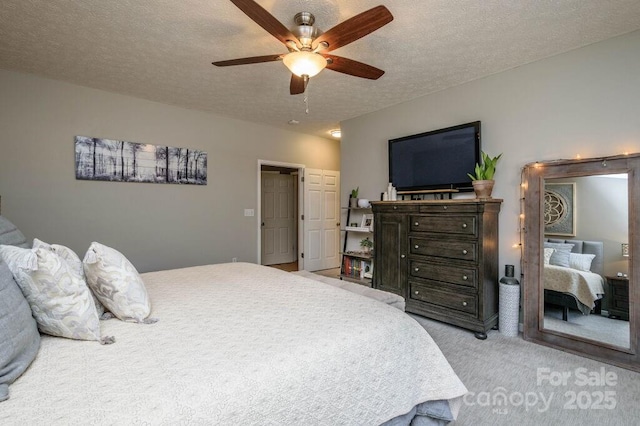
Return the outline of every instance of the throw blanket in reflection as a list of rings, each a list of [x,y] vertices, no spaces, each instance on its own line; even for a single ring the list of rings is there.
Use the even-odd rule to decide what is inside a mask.
[[[587,312],[594,308],[596,300],[600,299],[604,293],[603,280],[601,275],[590,272],[580,271],[570,268],[552,265],[545,265],[543,274],[544,276],[544,288],[573,295],[577,300],[588,308]]]

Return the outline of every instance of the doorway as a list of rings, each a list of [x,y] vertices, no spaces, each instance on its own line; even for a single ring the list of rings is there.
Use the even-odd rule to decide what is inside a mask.
[[[258,204],[258,231],[257,263],[270,266],[277,265],[281,269],[292,271],[300,270],[315,271],[340,267],[339,243],[340,239],[340,207],[339,203],[340,171],[335,171],[305,168],[305,165],[269,161],[265,160],[258,160]]]
[[[260,170],[261,181],[260,185],[261,191],[260,213],[261,227],[260,236],[261,264],[272,266],[288,271],[298,271],[298,207],[299,203],[298,196],[298,183],[299,169],[277,165],[262,164]]]

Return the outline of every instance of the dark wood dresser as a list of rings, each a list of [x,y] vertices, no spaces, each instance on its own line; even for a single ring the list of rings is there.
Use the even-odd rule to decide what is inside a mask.
[[[374,217],[374,287],[403,296],[406,300],[406,311],[459,326],[474,331],[477,338],[485,339],[487,331],[498,323],[498,217],[502,200],[455,199],[449,200],[372,202]]]

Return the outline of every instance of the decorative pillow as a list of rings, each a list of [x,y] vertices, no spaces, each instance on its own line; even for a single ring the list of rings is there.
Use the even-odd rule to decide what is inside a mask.
[[[98,340],[102,343],[111,343],[110,339],[102,341],[100,335],[100,325],[95,306],[87,286],[67,264],[64,260],[54,253],[43,248],[26,249],[10,246],[0,246],[0,254],[8,266],[30,305],[32,313],[37,322],[40,331],[50,335],[82,340]]]
[[[555,251],[555,249],[551,248],[544,248],[544,265],[549,265],[550,263],[550,259],[553,254]]]
[[[569,258],[571,253],[567,251],[561,250],[555,250],[551,257],[550,258],[550,265],[560,266],[569,268]]]
[[[66,246],[54,244],[51,245],[36,238],[34,238],[32,248],[43,248],[53,252],[62,258],[79,276],[85,282],[85,276],[82,262],[75,252]],[[92,291],[91,290],[91,295],[93,299],[99,319],[108,319],[112,317],[107,313],[105,313],[105,308]]]
[[[24,248],[28,248],[28,244],[26,239],[22,232],[12,223],[7,219],[0,215],[0,244],[11,245],[20,247]]]
[[[552,265],[560,266],[565,267],[569,267],[569,254],[573,248],[575,244],[556,243],[544,242],[544,248],[551,248],[555,249],[554,253],[551,256],[549,262]]]
[[[569,260],[569,267],[573,269],[589,272],[591,267],[592,262],[595,257],[595,254],[586,254],[570,253]]]
[[[0,258],[0,313],[0,336],[3,336],[0,340],[0,402],[9,398],[8,385],[20,376],[28,367],[36,356],[40,345],[40,337],[35,319],[33,317],[28,303],[14,279],[6,264]]]
[[[134,266],[121,253],[114,249],[93,241],[83,260],[84,269],[88,284],[94,293],[106,308],[118,318],[125,321],[151,323],[158,320],[147,319],[151,310],[149,298],[143,281]]]

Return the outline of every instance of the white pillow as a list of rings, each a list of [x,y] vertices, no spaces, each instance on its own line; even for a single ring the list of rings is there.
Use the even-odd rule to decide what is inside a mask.
[[[569,258],[569,267],[576,270],[585,271],[589,272],[591,270],[591,266],[592,262],[595,257],[595,254],[586,254],[570,253]]]
[[[551,257],[556,250],[553,248],[544,248],[544,265],[550,265],[550,261]]]
[[[96,309],[88,287],[60,256],[44,248],[27,249],[3,245],[0,249],[0,254],[8,266],[30,305],[33,315],[37,322],[40,331],[50,335],[82,340],[99,340],[103,343],[112,343],[111,339],[101,340],[100,331],[100,325]]]
[[[147,319],[151,311],[150,301],[143,281],[134,266],[121,253],[116,250],[93,241],[84,258],[83,263],[87,283],[96,296],[105,307],[118,318],[124,321],[152,323],[157,320]]]
[[[85,276],[82,262],[75,252],[66,246],[55,244],[51,245],[36,238],[34,238],[32,248],[43,248],[53,252],[58,255],[80,276],[83,281],[85,281]],[[105,308],[92,291],[90,292],[93,299],[99,319],[107,319],[113,317],[108,314],[105,316]]]

